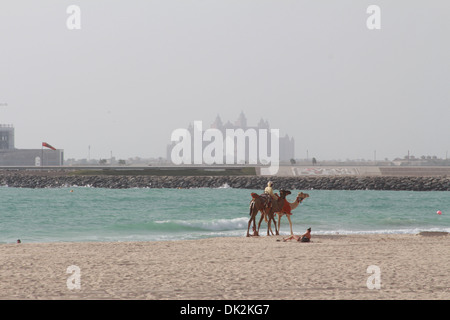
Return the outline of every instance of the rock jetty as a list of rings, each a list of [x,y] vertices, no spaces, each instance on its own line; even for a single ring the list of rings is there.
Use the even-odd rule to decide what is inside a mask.
[[[0,176],[0,186],[24,188],[50,188],[82,186],[86,187],[120,189],[125,188],[213,188],[226,187],[257,190],[262,190],[270,179],[278,190],[282,188],[290,190],[390,190],[421,191],[450,191],[450,178],[445,176],[439,177],[383,176],[324,176],[312,177],[308,176],[298,177],[235,176],[163,176],[141,175],[75,175],[65,172],[41,172],[37,173],[22,171],[1,171]]]

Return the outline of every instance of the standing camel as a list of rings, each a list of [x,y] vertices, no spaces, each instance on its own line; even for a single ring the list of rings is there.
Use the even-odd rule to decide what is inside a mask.
[[[295,202],[291,203],[286,200],[286,201],[289,205],[291,210],[293,210],[298,207],[301,202],[305,199],[309,197],[309,194],[299,192],[297,196]],[[293,234],[292,223],[290,218],[290,214],[284,211],[286,210],[282,210],[279,212],[274,213],[278,215],[278,225],[277,234],[279,234],[281,219],[282,215],[286,215],[290,225],[290,231],[292,236]]]
[[[280,189],[280,194],[282,194],[282,197],[279,197],[278,200],[272,200],[270,209],[267,205],[266,197],[268,196],[264,194],[259,195],[255,193],[251,193],[252,199],[250,203],[250,218],[248,224],[247,237],[250,237],[249,231],[251,223],[253,223],[254,236],[259,236],[259,231],[262,220],[265,219],[268,223],[267,235],[269,236],[271,231],[271,222],[273,221],[275,228],[277,236],[278,234],[277,225],[274,216],[275,212],[281,211],[285,200],[285,196],[283,197],[283,192]],[[258,224],[258,228],[256,230],[256,216],[260,210],[262,215]]]

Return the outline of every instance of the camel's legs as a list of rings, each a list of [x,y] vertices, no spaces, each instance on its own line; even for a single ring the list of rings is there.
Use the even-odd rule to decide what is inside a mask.
[[[292,235],[293,235],[292,220],[291,222],[290,215],[286,214],[285,214],[289,222],[291,234]],[[278,214],[278,230],[277,228],[278,232],[279,232],[280,231],[281,223],[281,218],[283,215],[279,213]],[[278,235],[279,233],[277,233],[277,234]]]
[[[277,213],[278,215],[278,226],[277,233],[279,234],[281,223],[281,219],[282,215],[281,213]]]
[[[245,236],[249,237],[250,236],[249,231],[251,223],[254,218],[253,215],[252,215],[249,220],[248,225],[247,235]]]
[[[276,232],[276,235],[279,235],[279,230],[278,232],[279,225],[277,229],[277,224],[275,220],[275,217],[272,218],[273,220]]]
[[[249,231],[251,223],[253,222],[253,226],[252,228],[253,232],[253,236],[259,236],[259,226],[257,231],[256,226],[256,215],[257,215],[259,211],[255,209],[253,210],[256,212],[252,212],[252,215],[248,223],[247,237],[249,237],[250,236]],[[259,223],[260,225],[261,223],[261,219]]]
[[[269,226],[269,222],[267,222],[268,224],[268,233],[270,229],[271,236],[272,235],[274,235],[273,231],[270,225]]]
[[[256,213],[254,218],[253,221],[253,236],[259,236],[259,233],[256,228],[256,217],[257,213]]]
[[[258,213],[258,211],[257,211],[254,216],[253,221],[253,229],[252,227],[253,232],[253,236],[259,236],[259,233],[256,227],[256,217]]]
[[[264,213],[262,209],[262,212],[261,217],[259,221],[257,231],[259,235],[260,224],[261,226],[262,221],[264,218]]]
[[[259,235],[260,226],[263,220],[267,220],[268,225],[268,229],[267,234],[269,237],[271,232],[273,236],[274,234],[274,233],[271,227],[271,221],[273,220],[276,232],[276,235],[280,235],[277,229],[277,224],[275,218],[272,216],[271,218],[267,218],[268,214],[263,210],[259,210],[261,211],[261,217],[258,223],[258,226],[256,230],[255,225],[256,227],[255,221],[256,223],[256,216],[258,212],[258,210],[255,214],[252,212],[253,221],[254,225],[254,230],[255,228],[254,235],[257,236]],[[247,236],[249,236],[249,232],[250,226],[252,220],[250,220],[249,219]]]
[[[273,219],[269,217],[268,219],[266,214],[265,216],[265,220],[268,225],[268,236],[269,234],[269,230],[271,234],[274,235],[273,231],[270,224],[268,223]]]
[[[258,233],[256,230],[256,216],[259,210],[255,208],[255,204],[253,200],[250,204],[250,218],[248,224],[247,237],[249,237],[250,236],[249,231],[251,223],[253,222],[253,235],[257,237]]]
[[[265,210],[261,210],[262,215],[260,220],[259,223],[258,228],[258,232],[259,232],[261,221],[262,223],[262,219],[264,219],[268,225],[268,236],[269,234],[270,236],[269,231],[274,235],[273,231],[272,230],[269,222],[274,218],[267,218],[268,214],[268,213],[265,212]],[[271,209],[266,209],[266,210],[270,210]],[[275,222],[275,226],[276,228],[276,224]]]
[[[290,217],[291,216],[286,214],[286,216],[288,220],[290,225],[290,230],[292,236],[293,234],[292,223]]]
[[[271,227],[271,222],[273,221],[276,233],[277,236],[279,234],[277,229],[277,225],[275,220],[274,213],[270,216],[269,215],[268,222],[268,230],[267,234],[270,235],[269,232],[269,230],[271,234],[274,235],[274,233]]]
[[[251,216],[248,223],[247,237],[249,237],[250,236],[249,231],[251,223],[253,222],[253,231],[255,228],[255,219],[256,215],[258,212],[258,211],[254,209],[252,210],[251,211]]]

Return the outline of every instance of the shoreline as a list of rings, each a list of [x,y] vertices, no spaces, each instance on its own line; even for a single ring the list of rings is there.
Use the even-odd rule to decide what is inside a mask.
[[[235,239],[246,238],[246,230],[242,231],[242,236],[232,235],[227,236],[221,235],[206,236],[198,238],[188,239],[177,239],[151,240],[147,239],[143,240],[114,240],[116,241],[108,240],[63,240],[41,241],[25,241],[21,237],[21,243],[17,244],[16,240],[8,242],[0,242],[0,246],[7,245],[36,244],[50,245],[55,244],[73,244],[82,243],[86,244],[93,243],[131,243],[164,242],[191,241],[198,241],[221,238],[226,239]],[[389,232],[382,231],[378,232],[374,231],[367,231],[360,233],[356,232],[350,233],[341,232],[325,233],[319,231],[319,233],[314,232],[314,237],[317,239],[326,239],[330,238],[335,239],[342,237],[387,236],[411,236],[434,237],[450,236],[450,232],[444,231],[435,231]],[[280,231],[280,235],[276,235],[266,236],[266,229],[262,229],[259,236],[251,236],[247,238],[264,238],[265,237],[279,239],[291,236],[288,230]],[[296,231],[294,234],[298,234]]]
[[[194,240],[147,241],[129,242],[72,242],[0,244],[0,268],[1,272],[0,299],[83,299],[222,300],[306,300],[310,299],[331,300],[351,299],[388,300],[416,299],[433,300],[450,299],[450,280],[447,275],[450,262],[450,238],[448,234],[430,233],[424,234],[319,235],[312,234],[312,243],[287,242],[277,241],[286,236],[234,237],[223,237]],[[367,282],[371,274],[367,271],[370,266],[380,267],[381,288],[369,289]],[[75,274],[67,271],[69,266],[78,266],[80,273],[80,289],[68,289],[69,278]]]
[[[115,189],[140,188],[163,188],[173,189],[204,188],[220,188],[224,186],[239,189],[252,189],[257,190],[266,185],[269,180],[273,181],[275,185],[288,190],[380,190],[403,191],[450,191],[450,177],[444,176],[348,176],[341,175],[333,176],[303,176],[289,177],[275,176],[271,177],[250,175],[200,176],[128,175],[77,175],[62,171],[14,171],[2,170],[0,174],[0,186],[23,188],[37,188],[88,187]]]

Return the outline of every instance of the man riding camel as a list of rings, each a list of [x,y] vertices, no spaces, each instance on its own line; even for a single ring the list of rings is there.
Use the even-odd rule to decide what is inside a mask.
[[[275,193],[274,195],[273,190],[273,182],[271,181],[269,181],[266,188],[265,187],[264,193],[270,195],[270,198],[268,204],[269,209],[271,206],[271,201],[274,200],[278,200],[279,198],[278,194]],[[282,194],[283,200],[284,198],[283,212],[290,215],[291,214],[291,208],[288,201],[287,201],[285,197],[286,193],[284,196]]]
[[[265,187],[264,194],[265,194],[269,195],[267,205],[268,208],[271,208],[272,204],[272,200],[278,200],[279,197],[278,194],[275,194],[274,195],[272,185],[273,187],[273,182],[271,181],[269,181],[266,188]]]
[[[272,189],[273,183],[272,181],[269,181],[266,188],[265,188],[264,192],[265,194],[269,194],[273,200],[278,200],[279,196],[278,195],[273,193],[273,187]]]

